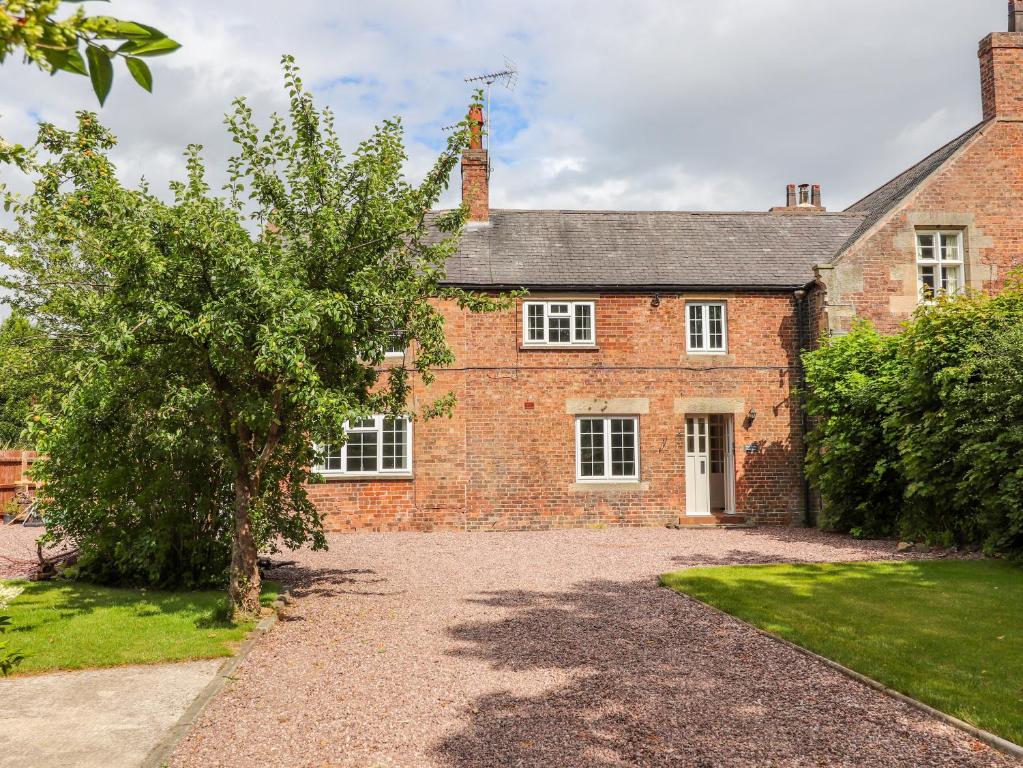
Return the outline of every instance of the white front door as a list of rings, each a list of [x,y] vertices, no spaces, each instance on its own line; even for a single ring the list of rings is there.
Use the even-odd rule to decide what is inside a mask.
[[[686,516],[711,516],[710,479],[709,422],[708,416],[687,416],[686,421]]]

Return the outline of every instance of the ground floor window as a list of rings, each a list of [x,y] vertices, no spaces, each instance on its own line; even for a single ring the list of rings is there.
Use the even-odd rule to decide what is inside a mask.
[[[378,415],[368,418],[355,420],[345,425],[347,442],[342,445],[329,444],[317,447],[322,454],[321,462],[313,467],[316,472],[331,475],[382,475],[405,474],[411,472],[411,422],[407,417]]]
[[[638,421],[637,417],[579,417],[576,423],[576,443],[577,477],[581,480],[638,480],[639,461]]]

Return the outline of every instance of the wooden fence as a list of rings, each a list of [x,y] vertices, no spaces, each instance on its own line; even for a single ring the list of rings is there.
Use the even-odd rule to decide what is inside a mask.
[[[8,501],[14,498],[16,491],[20,488],[34,489],[35,485],[29,475],[29,470],[37,457],[37,453],[32,451],[8,450],[10,451],[0,451],[0,507],[6,505]]]

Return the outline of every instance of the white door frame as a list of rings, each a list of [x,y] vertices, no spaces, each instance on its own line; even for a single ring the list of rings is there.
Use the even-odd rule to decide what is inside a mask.
[[[710,485],[710,424],[711,414],[687,414],[685,418],[685,472],[686,494],[686,517],[712,517]],[[735,477],[734,416],[727,414],[712,414],[722,417],[723,454],[724,514],[735,515]]]

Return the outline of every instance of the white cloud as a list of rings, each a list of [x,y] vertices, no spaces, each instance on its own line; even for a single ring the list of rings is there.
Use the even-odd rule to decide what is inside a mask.
[[[181,52],[153,61],[156,93],[144,94],[120,68],[102,118],[120,137],[117,159],[124,179],[145,175],[158,191],[182,171],[181,152],[188,142],[205,144],[212,169],[222,169],[230,147],[221,119],[234,96],[246,95],[259,116],[286,107],[278,63],[281,53],[295,54],[306,81],[337,114],[339,130],[350,147],[384,116],[401,113],[409,133],[410,175],[422,175],[443,139],[442,127],[458,119],[469,97],[463,76],[501,65],[505,55],[516,61],[522,74],[515,92],[494,89],[498,132],[492,188],[493,204],[502,207],[764,209],[780,202],[786,182],[819,182],[832,209],[849,203],[980,119],[976,43],[986,32],[1004,28],[1004,4],[937,0],[865,0],[851,5],[843,0],[715,0],[637,0],[625,4],[579,0],[462,0],[294,3],[116,0],[85,5],[90,10],[153,23],[184,43]],[[52,78],[10,60],[0,68],[0,135],[26,142],[33,134],[31,113],[68,126],[76,108],[97,109],[86,79],[63,75]]]

